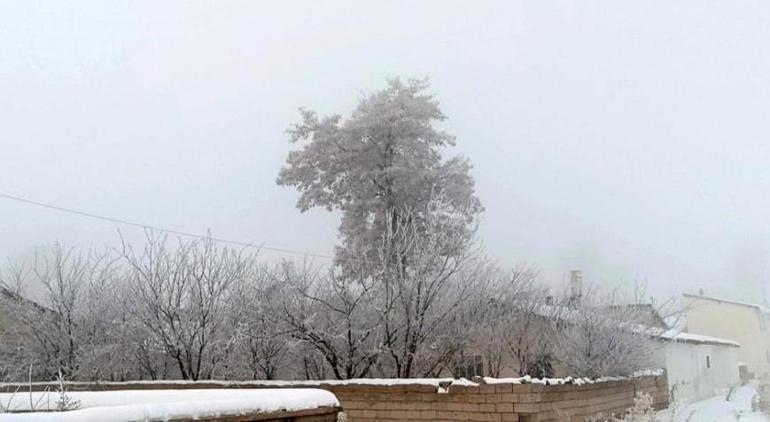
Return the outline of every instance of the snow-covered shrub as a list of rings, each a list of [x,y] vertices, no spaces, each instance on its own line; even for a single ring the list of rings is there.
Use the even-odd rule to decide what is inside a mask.
[[[69,395],[65,381],[65,378],[60,371],[57,378],[58,387],[57,392],[58,393],[57,400],[55,404],[55,411],[65,411],[74,410],[80,407],[80,401],[74,399]]]
[[[6,400],[0,399],[0,413],[7,413],[18,412],[28,404],[26,411],[66,411],[78,409],[81,404],[79,400],[74,400],[69,394],[65,378],[60,370],[57,375],[57,382],[56,401],[52,403],[50,399],[49,389],[47,388],[41,393],[33,392],[32,379],[33,369],[31,364],[28,371],[29,376],[27,386],[18,385],[12,393],[6,396]],[[15,400],[28,394],[29,398],[28,401],[24,398],[25,405],[20,405],[20,400]]]

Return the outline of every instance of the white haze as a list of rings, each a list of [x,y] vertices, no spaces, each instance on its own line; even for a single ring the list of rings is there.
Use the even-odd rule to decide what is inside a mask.
[[[290,147],[283,131],[298,118],[297,108],[304,105],[324,113],[349,112],[361,94],[382,88],[386,77],[428,76],[448,118],[444,128],[459,138],[455,151],[472,159],[479,194],[486,210],[479,233],[488,251],[503,263],[536,262],[547,282],[559,286],[569,269],[582,268],[587,280],[606,285],[626,285],[647,279],[651,292],[659,296],[700,289],[737,298],[760,300],[768,277],[770,186],[770,3],[758,1],[450,2],[39,2],[0,2],[0,192],[163,227],[201,233],[210,228],[215,236],[319,253],[331,253],[338,216],[319,210],[302,214],[293,207],[298,193],[275,185],[275,177]],[[0,256],[29,257],[33,248],[58,240],[80,247],[116,244],[116,225],[0,200]],[[138,239],[136,229],[122,229],[127,238]],[[265,252],[266,258],[277,259],[281,254]]]

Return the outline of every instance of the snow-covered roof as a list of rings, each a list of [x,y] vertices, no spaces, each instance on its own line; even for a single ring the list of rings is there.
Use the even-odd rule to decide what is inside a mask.
[[[558,319],[567,321],[572,320],[576,320],[578,317],[578,313],[573,309],[569,307],[561,305],[556,305],[540,304],[530,309],[533,313],[541,317]]]
[[[78,409],[62,412],[44,411],[53,408],[59,397],[59,392],[7,393],[0,393],[0,401],[12,411],[30,411],[31,403],[42,412],[24,413],[4,413],[0,419],[4,421],[105,421],[170,420],[186,418],[202,419],[226,415],[238,416],[247,414],[305,410],[315,409],[321,407],[339,407],[339,402],[331,392],[319,389],[200,389],[186,389],[182,390],[139,390],[84,392],[68,392],[70,399],[81,402]]]
[[[678,331],[672,329],[660,333],[656,335],[657,338],[674,342],[701,344],[706,344],[736,347],[740,347],[740,344],[731,340],[714,337],[709,336]]]
[[[721,298],[711,296],[692,294],[684,293],[683,296],[693,298],[713,301],[718,302],[731,304],[748,307],[754,308],[763,313],[770,313],[770,309],[759,304],[739,301],[729,299]]]
[[[54,313],[51,309],[44,306],[40,304],[6,288],[0,285],[0,298],[1,300],[22,305],[28,308],[34,309],[41,312],[47,312]]]
[[[665,330],[658,327],[650,327],[642,325],[637,325],[633,330],[634,332],[650,336],[654,338],[666,341],[695,344],[706,344],[735,347],[740,347],[740,344],[732,340],[685,332],[675,329],[671,329]],[[542,305],[534,309],[534,312],[543,317],[548,318],[556,318],[567,322],[579,320],[579,314],[573,309],[564,306]]]

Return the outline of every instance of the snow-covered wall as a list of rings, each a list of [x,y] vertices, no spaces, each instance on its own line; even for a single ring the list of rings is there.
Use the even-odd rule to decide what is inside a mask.
[[[739,384],[738,361],[738,348],[734,347],[706,344],[699,344],[670,342],[665,345],[663,350],[668,379],[669,389],[673,391],[676,400],[690,401],[704,399],[725,392],[730,388]]]
[[[304,416],[313,421],[335,420],[340,405],[333,393],[320,389],[297,388],[293,389],[216,389],[174,390],[79,391],[67,393],[74,409],[65,411],[55,411],[57,402],[61,396],[57,391],[0,393],[0,422],[49,421],[75,421],[84,422],[158,420],[188,421],[197,420],[290,420],[302,421]]]

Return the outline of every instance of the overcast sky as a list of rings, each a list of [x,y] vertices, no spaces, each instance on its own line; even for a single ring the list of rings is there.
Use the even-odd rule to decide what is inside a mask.
[[[446,154],[463,154],[473,162],[478,192],[486,209],[479,235],[489,252],[502,263],[537,262],[544,280],[557,286],[571,269],[582,268],[588,281],[617,286],[647,279],[653,294],[664,295],[705,288],[708,292],[757,299],[757,290],[769,276],[770,237],[770,3],[764,1],[400,2],[233,2],[56,2],[3,1],[0,12],[0,192],[148,224],[201,233],[209,229],[219,237],[320,253],[332,252],[338,216],[319,209],[302,214],[294,208],[297,192],[276,186],[275,177],[290,148],[284,130],[297,120],[297,107],[305,106],[323,113],[349,113],[362,94],[383,88],[386,77],[431,77],[432,87],[449,119],[443,128],[457,136],[457,146]],[[116,225],[0,200],[0,256],[27,258],[35,247],[58,240],[77,246],[115,244]],[[126,237],[137,237],[136,229],[123,228]]]

